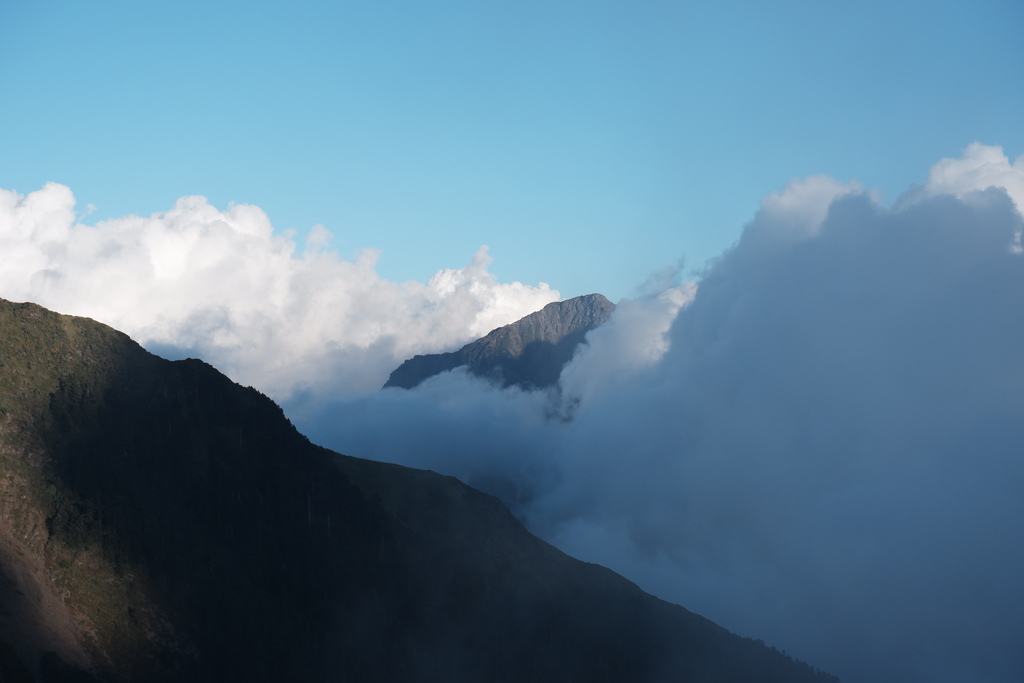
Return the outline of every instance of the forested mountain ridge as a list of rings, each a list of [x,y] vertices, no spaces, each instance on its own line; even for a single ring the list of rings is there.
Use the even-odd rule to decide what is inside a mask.
[[[547,387],[556,383],[563,367],[572,357],[578,345],[584,343],[585,334],[607,320],[616,306],[601,294],[590,294],[563,301],[550,303],[542,309],[508,325],[497,328],[481,338],[464,346],[457,351],[439,354],[418,355],[406,361],[393,372],[384,386],[411,389],[433,375],[464,366],[475,375],[492,379],[506,386],[517,385],[526,389]]]
[[[123,334],[87,319],[57,315],[35,305],[0,302],[0,681],[420,681],[581,680],[824,681],[830,678],[749,639],[740,638],[688,611],[653,598],[607,569],[574,560],[529,534],[495,498],[433,473],[342,456],[313,445],[293,428],[277,405],[254,389],[237,386],[201,360],[165,361],[146,352]]]

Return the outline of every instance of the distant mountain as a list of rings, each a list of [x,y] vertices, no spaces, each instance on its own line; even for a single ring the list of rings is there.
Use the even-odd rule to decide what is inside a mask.
[[[384,387],[413,388],[431,376],[463,366],[475,375],[492,379],[506,386],[516,385],[526,388],[543,388],[556,384],[563,367],[570,360],[587,333],[607,320],[615,306],[601,294],[590,294],[559,302],[554,302],[514,323],[495,329],[484,337],[468,344],[457,351],[441,354],[419,355],[406,361],[391,374]]]
[[[254,389],[239,387],[200,360],[167,361],[149,354],[124,335],[93,321],[54,314],[34,305],[0,301],[0,681],[452,681],[659,681],[668,680],[793,682],[834,680],[757,642],[736,636],[683,608],[655,599],[605,568],[576,561],[528,533],[496,499],[435,473],[351,458],[317,447],[295,431],[278,406]]]

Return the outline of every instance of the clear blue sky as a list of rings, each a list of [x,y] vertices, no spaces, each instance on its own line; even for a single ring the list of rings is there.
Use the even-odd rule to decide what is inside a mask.
[[[924,177],[930,164],[976,141],[1002,145],[1011,159],[1024,152],[1024,6],[1016,0],[869,2],[451,2],[36,2],[5,0],[0,15],[0,187],[27,193],[52,180],[70,186],[80,203],[97,207],[86,221],[167,210],[180,195],[203,194],[219,209],[234,201],[262,206],[278,230],[324,224],[347,259],[364,246],[383,249],[378,272],[391,280],[424,279],[440,268],[464,266],[480,244],[490,244],[494,271],[502,281],[547,282],[567,297],[598,290],[615,299],[628,294],[651,272],[684,256],[693,267],[731,245],[763,196],[794,178],[820,173],[879,187],[890,199]]]

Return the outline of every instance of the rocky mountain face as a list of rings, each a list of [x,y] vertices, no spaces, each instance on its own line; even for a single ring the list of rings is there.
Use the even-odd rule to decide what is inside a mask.
[[[559,302],[554,302],[514,323],[495,329],[484,337],[468,344],[457,351],[440,354],[418,355],[406,361],[393,372],[384,387],[412,388],[431,376],[463,366],[475,375],[492,379],[506,386],[516,385],[526,388],[541,388],[555,385],[563,367],[570,360],[587,333],[607,320],[615,306],[601,294],[591,294]]]
[[[528,533],[496,499],[438,474],[348,457],[314,446],[295,430],[277,405],[255,390],[238,386],[199,360],[170,362],[149,354],[123,334],[89,320],[57,315],[32,304],[0,303],[0,681],[570,681],[822,681],[835,680],[750,639],[741,638],[680,607],[655,599],[607,569],[574,560]]]

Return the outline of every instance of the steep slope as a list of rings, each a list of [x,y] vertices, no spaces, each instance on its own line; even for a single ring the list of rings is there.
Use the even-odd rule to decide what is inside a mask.
[[[516,385],[526,388],[546,387],[555,384],[563,367],[571,358],[577,346],[584,341],[586,333],[606,321],[614,308],[613,304],[601,294],[590,294],[559,302],[554,302],[514,323],[495,329],[484,337],[468,344],[457,351],[443,354],[417,355],[392,372],[384,387],[412,388],[431,376],[462,366],[477,376],[492,378],[506,386]]]
[[[705,619],[653,598],[604,568],[573,560],[529,534],[496,499],[437,474],[341,456],[313,445],[295,431],[275,404],[254,390],[239,387],[199,360],[168,362],[148,354],[124,335],[89,320],[56,315],[34,305],[0,302],[0,680],[215,681],[416,681],[583,680],[820,681],[828,678],[753,641],[733,636]]]

